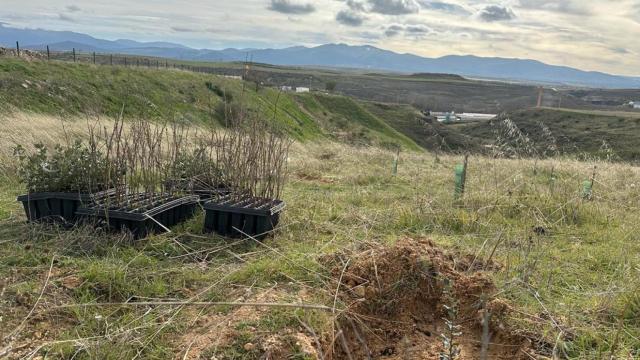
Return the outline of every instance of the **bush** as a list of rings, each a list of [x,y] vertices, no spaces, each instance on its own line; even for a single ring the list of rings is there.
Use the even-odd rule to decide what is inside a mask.
[[[25,148],[19,144],[14,150],[14,155],[18,160],[18,175],[22,183],[26,185],[29,192],[77,192],[88,193],[106,190],[104,178],[106,173],[107,165],[106,157],[96,149],[85,145],[79,140],[71,145],[66,146],[56,145],[51,153],[44,144],[35,144],[35,152],[29,155]]]

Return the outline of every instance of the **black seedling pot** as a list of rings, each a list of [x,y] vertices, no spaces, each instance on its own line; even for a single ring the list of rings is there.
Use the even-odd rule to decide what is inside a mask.
[[[129,194],[116,201],[114,197],[106,197],[90,206],[84,206],[78,209],[77,214],[88,220],[98,224],[105,224],[111,229],[117,231],[127,230],[137,239],[143,238],[153,233],[163,233],[169,228],[191,218],[197,210],[199,202],[199,197],[194,195],[188,196],[177,196],[165,194]]]
[[[91,204],[98,199],[103,198],[115,192],[115,190],[108,190],[91,194],[87,193],[57,192],[43,192],[26,194],[18,197],[17,201],[22,202],[27,217],[29,221],[42,221],[66,223],[73,223],[77,222],[78,218],[75,211],[84,204]]]
[[[203,205],[206,212],[205,219],[205,231],[210,232],[214,232],[223,236],[232,237],[245,237],[248,235],[260,239],[266,237],[270,231],[276,227],[279,221],[280,212],[285,208],[285,203],[280,200],[265,199],[248,196],[240,196],[228,195],[221,198],[211,200]]]

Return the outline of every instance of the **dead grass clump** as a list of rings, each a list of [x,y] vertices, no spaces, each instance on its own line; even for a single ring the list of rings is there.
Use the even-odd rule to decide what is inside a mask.
[[[460,271],[461,263],[457,263],[454,257],[444,253],[427,240],[403,239],[394,246],[386,247],[375,245],[357,254],[350,254],[351,263],[344,257],[335,258],[334,278],[342,280],[336,299],[349,309],[336,322],[335,332],[325,340],[337,359],[359,359],[374,358],[397,359],[434,359],[453,354],[455,359],[502,359],[528,359],[533,351],[529,340],[511,330],[503,320],[510,306],[494,297],[496,289],[492,281],[483,273],[477,271],[473,261],[467,265],[466,271]]]

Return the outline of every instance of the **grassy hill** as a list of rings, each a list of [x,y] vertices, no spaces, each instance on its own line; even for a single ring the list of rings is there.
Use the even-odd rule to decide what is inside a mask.
[[[479,316],[484,310],[491,317],[490,355],[506,343],[511,352],[489,357],[495,359],[561,358],[577,359],[634,358],[638,356],[640,330],[639,226],[639,168],[621,164],[550,159],[538,161],[471,157],[465,198],[453,202],[453,168],[462,157],[411,152],[402,153],[397,176],[392,175],[393,152],[373,147],[356,147],[326,141],[295,144],[290,159],[290,180],[282,198],[288,203],[277,232],[263,242],[230,240],[202,232],[202,213],[168,233],[136,241],[82,227],[71,230],[51,226],[28,224],[15,196],[24,191],[12,172],[0,172],[0,311],[2,319],[3,356],[16,359],[40,356],[55,359],[183,358],[190,359],[250,359],[271,358],[314,359],[320,350],[336,359],[348,359],[331,336],[339,325],[347,335],[348,348],[361,355],[367,348],[379,355],[393,350],[410,358],[431,358],[443,349],[445,305],[464,309],[457,321],[464,330],[459,340],[466,358],[475,359],[481,342]],[[64,135],[57,118],[40,116],[22,127],[22,136],[46,132],[52,141]],[[595,164],[599,168],[592,202],[580,199],[580,183],[591,175]],[[406,337],[416,342],[410,353],[402,345]],[[0,132],[0,144],[7,142],[5,131]],[[320,310],[298,305],[323,306]]]
[[[330,105],[320,112],[308,111],[299,105],[305,103],[305,98],[315,95],[298,95],[279,92],[273,88],[263,87],[256,88],[254,84],[219,76],[168,69],[155,69],[115,66],[96,66],[88,64],[60,62],[25,61],[12,59],[0,59],[0,105],[5,113],[14,110],[67,117],[98,116],[117,117],[123,108],[125,117],[142,117],[199,124],[219,123],[223,120],[225,101],[230,109],[241,106],[283,129],[300,142],[325,138],[336,138],[335,127],[340,129],[340,138],[359,144],[371,145],[394,144],[415,150],[421,149],[413,141],[388,126],[385,122],[366,112],[354,100],[333,96],[331,102],[342,105],[335,109]],[[325,121],[333,118],[333,123]]]
[[[313,359],[324,353],[326,359],[366,358],[370,350],[373,358],[438,358],[445,350],[442,337],[460,345],[463,359],[479,359],[479,347],[487,345],[489,359],[565,358],[570,359],[637,358],[640,354],[640,222],[640,168],[627,164],[589,159],[578,161],[563,157],[540,159],[501,159],[472,155],[463,199],[454,200],[454,169],[463,156],[412,151],[401,153],[397,174],[393,175],[394,154],[390,142],[409,148],[449,145],[454,150],[496,142],[490,122],[445,125],[428,122],[411,106],[361,102],[339,96],[319,94],[282,94],[221,77],[183,72],[0,60],[0,258],[0,357],[68,359]],[[233,94],[234,102],[243,99],[251,110],[297,137],[289,158],[289,181],[282,196],[288,205],[275,232],[263,241],[228,239],[203,232],[203,212],[169,232],[134,241],[119,233],[113,234],[82,226],[71,229],[43,224],[29,224],[15,197],[26,190],[17,180],[10,145],[41,140],[51,145],[68,136],[87,136],[82,116],[117,116],[124,102],[127,117],[147,116],[200,126],[220,121],[219,106],[225,101],[217,92]],[[613,133],[610,146],[631,149],[638,122],[634,119],[540,109],[515,112],[510,117],[535,145],[548,142],[548,133],[536,133],[541,121],[568,154],[577,144],[596,153],[597,142],[587,138]],[[581,197],[582,182],[591,177],[595,166],[598,170],[591,200]],[[481,336],[485,325],[492,337]],[[447,331],[447,324],[462,330]]]
[[[632,113],[619,114],[613,113],[609,114],[599,111],[592,112],[581,110],[529,109],[506,114],[530,140],[538,153],[544,153],[546,148],[550,146],[550,141],[554,142],[560,153],[575,156],[605,158],[636,162],[640,161],[640,150],[638,146],[640,142],[640,114],[634,117]],[[499,130],[499,122],[483,121],[448,125],[454,130],[468,136],[473,137],[486,144],[495,144],[498,140],[495,133]]]

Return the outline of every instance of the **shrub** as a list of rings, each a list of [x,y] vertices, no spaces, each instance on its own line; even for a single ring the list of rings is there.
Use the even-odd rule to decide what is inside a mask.
[[[23,146],[19,145],[14,149],[14,155],[18,160],[18,174],[21,182],[25,184],[29,192],[77,192],[90,193],[104,190],[108,187],[104,181],[107,165],[106,157],[93,146],[88,146],[79,140],[68,146],[56,145],[51,152],[44,144],[35,144],[35,152],[29,154]]]

